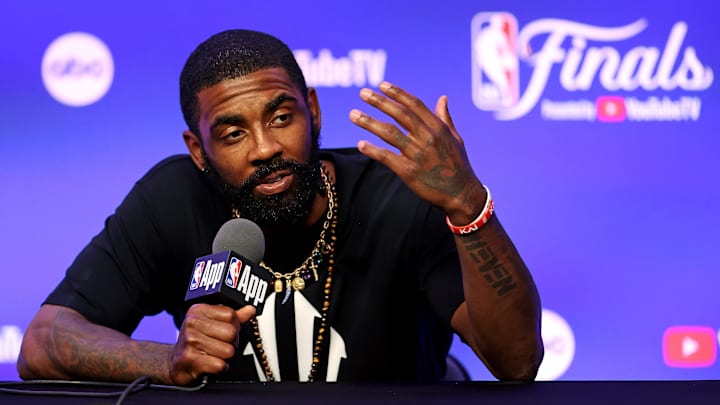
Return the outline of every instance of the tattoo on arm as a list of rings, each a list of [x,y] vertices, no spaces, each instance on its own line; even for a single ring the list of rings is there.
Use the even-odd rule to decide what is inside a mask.
[[[477,271],[482,274],[484,278],[496,292],[498,296],[503,296],[513,289],[517,286],[513,277],[506,267],[507,266],[498,256],[487,242],[480,236],[473,235],[468,235],[462,238],[464,247],[477,267]],[[503,253],[507,253],[507,249],[503,249]]]
[[[92,337],[90,332],[77,331],[67,325],[77,325],[78,320],[75,316],[61,312],[57,315],[50,332],[51,338],[47,348],[47,356],[51,363],[58,369],[80,378],[94,378],[120,380],[126,380],[131,381],[143,373],[129,360],[133,356],[126,351],[119,350],[99,336],[95,341]],[[146,357],[151,358],[156,354],[149,350],[144,352]],[[143,347],[134,347],[131,351],[139,349],[143,351]],[[133,344],[142,346],[142,342],[138,342]],[[79,325],[78,330],[83,328]]]

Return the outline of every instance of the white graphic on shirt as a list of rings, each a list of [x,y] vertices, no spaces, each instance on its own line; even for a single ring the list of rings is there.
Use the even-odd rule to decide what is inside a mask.
[[[315,318],[320,318],[321,314],[305,297],[302,293],[295,291],[293,294],[295,309],[296,344],[298,360],[298,375],[300,381],[307,381],[312,362],[314,339],[314,332]],[[275,319],[275,293],[273,292],[266,300],[266,305],[262,315],[257,317],[258,325],[263,345],[263,349],[268,359],[269,366],[276,381],[282,380],[279,368]],[[330,327],[327,374],[325,380],[329,382],[336,382],[342,359],[347,358],[345,343],[343,338],[334,328]],[[261,382],[267,380],[263,369],[253,349],[253,345],[249,341],[242,354],[253,356],[257,374]]]

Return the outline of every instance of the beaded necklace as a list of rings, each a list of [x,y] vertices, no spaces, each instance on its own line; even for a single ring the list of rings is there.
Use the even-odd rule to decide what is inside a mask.
[[[297,269],[289,273],[279,273],[274,271],[262,262],[259,265],[275,276],[275,291],[280,293],[284,279],[286,293],[283,303],[288,299],[291,286],[295,291],[302,290],[305,285],[305,276],[309,277],[309,270],[313,273],[315,280],[318,280],[317,271],[318,267],[323,260],[327,259],[327,275],[323,291],[323,302],[321,310],[321,320],[316,340],[313,346],[312,364],[308,377],[309,382],[315,381],[320,359],[320,353],[323,348],[323,342],[327,341],[328,328],[327,323],[331,292],[336,238],[335,233],[338,220],[338,201],[335,188],[324,165],[321,165],[321,176],[326,190],[329,206],[319,239],[309,257]],[[251,317],[250,322],[253,329],[253,336],[258,357],[268,382],[275,381],[267,356],[264,350],[256,317]]]

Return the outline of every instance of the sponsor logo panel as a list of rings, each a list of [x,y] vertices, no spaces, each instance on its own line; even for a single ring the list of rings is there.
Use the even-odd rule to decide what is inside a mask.
[[[384,79],[387,60],[387,52],[382,49],[352,49],[344,56],[336,56],[330,49],[324,48],[315,53],[306,49],[299,49],[293,51],[298,64],[303,72],[307,85],[315,87],[339,87],[343,88],[352,87],[378,86]]]
[[[698,121],[701,115],[702,95],[713,83],[713,70],[702,62],[701,52],[686,40],[690,27],[683,21],[674,22],[665,38],[651,38],[646,32],[649,22],[642,18],[618,27],[606,27],[569,20],[550,18],[534,20],[519,28],[514,16],[507,12],[482,12],[475,15],[471,23],[472,98],[475,105],[480,110],[492,112],[497,120],[514,120],[522,118],[539,106],[542,119],[556,121],[597,121],[605,123],[656,121]],[[554,99],[547,98],[544,91],[549,87],[553,88]]]
[[[90,105],[100,100],[110,88],[114,77],[114,64],[112,55],[106,44],[100,39],[92,34],[81,32],[69,32],[55,39],[47,48],[42,59],[41,72],[43,82],[48,93],[57,101],[67,106],[80,107]]]

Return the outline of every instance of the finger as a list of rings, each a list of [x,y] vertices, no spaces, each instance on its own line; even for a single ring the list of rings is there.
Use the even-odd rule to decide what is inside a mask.
[[[383,164],[402,178],[406,177],[409,170],[407,166],[407,160],[387,149],[379,147],[365,140],[362,140],[357,143],[358,150],[366,156]]]
[[[226,371],[229,367],[225,360],[205,355],[198,355],[190,357],[184,357],[181,355],[173,359],[171,366],[170,377],[174,384],[179,385],[185,385],[190,384],[196,381],[203,375],[209,375],[218,374]]]
[[[193,374],[196,375],[195,380],[199,379],[199,376],[206,375],[212,375],[222,373],[228,370],[229,366],[226,360],[233,356],[222,358],[207,356],[202,356],[197,359],[194,363],[195,366]]]
[[[198,315],[206,318],[209,320],[230,324],[236,326],[234,327],[239,327],[240,323],[233,309],[227,306],[223,305],[219,305],[201,304],[203,305],[198,307]]]
[[[187,329],[196,331],[211,338],[226,342],[230,342],[234,340],[240,328],[240,321],[233,310],[228,307],[220,305],[208,305],[204,304],[204,306],[195,307],[188,311],[184,323]]]
[[[445,125],[447,125],[453,135],[458,141],[462,143],[462,140],[455,126],[449,111],[448,102],[448,96],[444,95],[439,97],[435,108],[435,113]]]
[[[424,119],[417,115],[415,111],[408,107],[389,98],[382,94],[367,88],[363,88],[360,92],[361,99],[370,105],[389,116],[401,127],[409,132],[409,136],[413,137],[422,135],[421,130],[421,126]],[[427,107],[421,107],[428,112]]]
[[[402,127],[410,131],[418,119],[422,122],[428,125],[433,125],[438,120],[431,110],[417,97],[413,95],[396,85],[383,81],[378,87],[384,94],[396,103],[383,103],[382,107],[388,108],[394,106],[394,110],[400,113],[393,113],[380,109],[395,118]],[[372,97],[372,101],[376,101],[377,97]]]
[[[350,118],[352,122],[360,127],[373,133],[388,143],[401,151],[405,151],[411,144],[412,140],[403,133],[394,125],[377,120],[357,109],[353,109],[350,113]]]
[[[171,372],[171,377],[173,381],[182,385],[195,381],[202,375],[206,375],[222,373],[228,369],[228,365],[224,358],[218,357],[196,349],[191,345],[186,345],[177,344],[172,355]]]
[[[222,333],[218,334],[217,331],[206,327],[206,324],[199,323],[194,319],[186,319],[178,337],[177,346],[184,348],[183,356],[192,359],[198,356],[209,356],[224,359],[230,358],[234,355],[236,346],[235,342],[239,331],[228,324],[224,325],[235,332]]]

